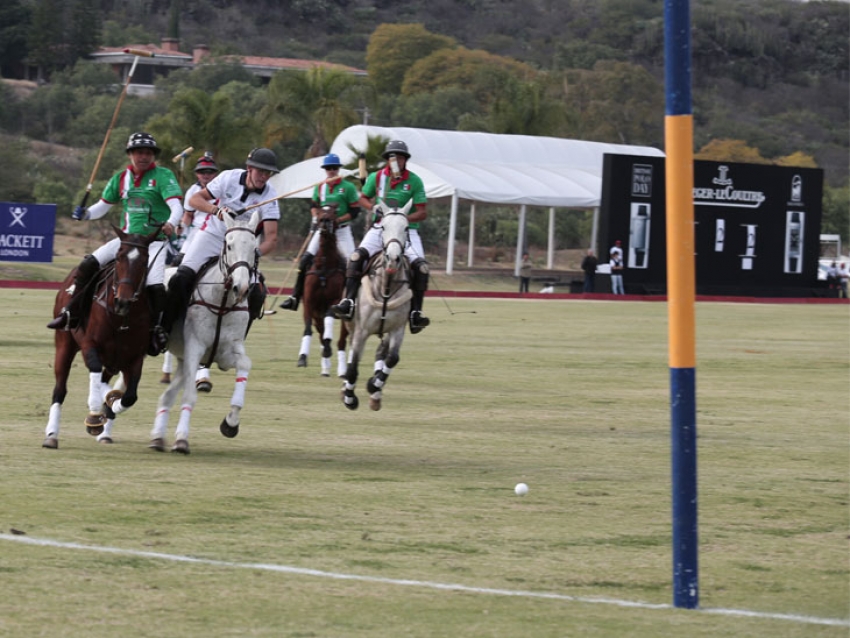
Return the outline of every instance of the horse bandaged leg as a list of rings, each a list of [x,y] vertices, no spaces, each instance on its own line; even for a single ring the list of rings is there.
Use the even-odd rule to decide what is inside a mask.
[[[175,440],[187,440],[189,435],[189,429],[193,407],[193,405],[183,404],[181,407],[180,417],[175,432]]]
[[[305,356],[309,356],[310,349],[312,337],[312,335],[306,335],[306,334],[302,336],[300,348],[299,352],[299,356],[303,355]]]
[[[342,378],[345,377],[347,369],[347,356],[345,350],[338,350],[337,353],[338,362],[337,365],[337,376]]]
[[[48,423],[45,430],[45,435],[48,437],[58,438],[60,429],[61,410],[62,406],[60,403],[53,403],[50,408],[49,413]]]
[[[241,408],[244,406],[246,389],[249,372],[248,370],[237,370],[234,391],[231,398],[230,406]]]
[[[90,382],[88,402],[89,411],[93,413],[101,413],[101,409],[106,396],[111,390],[108,384],[102,382],[102,372],[89,372]]]
[[[322,335],[322,340],[328,339],[329,340],[333,340],[334,332],[335,318],[332,316],[325,316],[323,324],[324,328]]]
[[[150,436],[151,439],[164,439],[167,432],[170,410],[168,407],[159,407],[156,413],[153,427]]]

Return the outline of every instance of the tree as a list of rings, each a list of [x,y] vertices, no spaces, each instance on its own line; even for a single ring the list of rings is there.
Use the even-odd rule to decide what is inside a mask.
[[[533,79],[537,73],[532,67],[512,59],[491,54],[481,50],[471,50],[461,47],[451,49],[441,49],[415,62],[406,73],[401,89],[402,95],[411,95],[422,92],[432,92],[439,88],[454,86],[464,88],[473,92],[480,101],[488,102],[501,92],[505,82],[512,78],[527,80]]]
[[[39,80],[47,79],[52,71],[60,66],[63,61],[63,11],[64,7],[62,0],[40,0],[33,9],[31,25],[28,33],[27,46],[30,53],[29,58],[38,68],[38,76]]]
[[[16,77],[15,70],[28,55],[27,44],[29,26],[31,18],[31,10],[18,0],[5,0],[0,7],[0,75],[8,77]]]
[[[758,149],[750,147],[742,140],[717,139],[711,141],[694,154],[694,159],[737,162],[760,164],[770,164],[770,161],[762,157]]]
[[[628,63],[612,61],[599,61],[591,72],[575,71],[564,76],[572,82],[566,91],[567,106],[571,113],[573,125],[578,129],[578,138],[621,144],[661,145],[664,107],[663,90],[659,82],[642,67]]]
[[[305,132],[309,139],[305,157],[316,157],[326,154],[333,139],[344,129],[358,122],[358,113],[347,101],[347,96],[361,83],[357,77],[342,71],[316,66],[305,73],[281,71],[274,75],[268,87],[268,103],[261,115],[267,142],[289,142],[297,139]]]
[[[428,56],[437,50],[454,48],[458,45],[453,38],[428,32],[422,24],[382,24],[376,28],[369,40],[366,53],[367,70],[370,78],[379,93],[400,94],[407,70],[417,61]]]
[[[193,88],[179,91],[170,102],[167,114],[151,118],[145,126],[155,135],[160,146],[176,152],[190,146],[212,152],[218,161],[224,164],[242,165],[249,149],[246,145],[254,145],[259,133],[259,127],[253,112],[246,112],[234,104],[231,94],[243,92],[250,88],[243,85],[234,91],[234,87],[223,87],[211,95],[203,90]]]
[[[72,64],[77,60],[85,57],[96,50],[100,44],[102,24],[101,13],[96,0],[74,0],[71,10],[71,17],[67,39],[69,58],[67,62]]]

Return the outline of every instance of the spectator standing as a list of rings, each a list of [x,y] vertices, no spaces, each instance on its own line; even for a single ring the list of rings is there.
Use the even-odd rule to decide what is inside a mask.
[[[580,266],[584,273],[584,281],[583,292],[587,293],[591,293],[595,292],[595,275],[598,264],[598,260],[592,249],[588,249],[587,253]]]
[[[839,266],[837,272],[838,281],[839,297],[848,298],[848,279],[850,279],[850,272],[848,269],[846,262],[842,262]]]
[[[523,253],[519,271],[520,273],[520,283],[519,292],[520,294],[529,292],[529,286],[532,270],[532,265],[529,258],[529,253]]]
[[[616,246],[611,249],[610,254],[611,281],[612,293],[616,295],[623,295],[624,293],[623,273],[624,269],[623,264],[622,249],[618,251]]]

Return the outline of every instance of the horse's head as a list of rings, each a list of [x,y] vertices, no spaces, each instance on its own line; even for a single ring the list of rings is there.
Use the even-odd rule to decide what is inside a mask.
[[[403,207],[399,208],[397,202],[391,201],[385,202],[379,202],[377,206],[382,219],[382,234],[384,265],[388,274],[394,274],[401,266],[407,241],[408,213],[413,204],[412,200],[408,201]]]
[[[115,274],[113,284],[113,311],[118,315],[123,317],[128,315],[132,303],[136,301],[144,287],[148,269],[148,262],[149,246],[156,238],[160,231],[158,228],[148,235],[129,234],[112,225],[120,240],[120,246],[115,259]]]
[[[322,206],[316,219],[319,231],[323,233],[334,233],[337,227],[337,206],[335,205],[326,205]]]
[[[237,302],[241,302],[247,294],[251,281],[252,275],[257,267],[258,255],[258,246],[257,229],[260,219],[259,212],[255,211],[248,220],[237,220],[225,215],[224,220],[227,227],[220,263],[226,279],[226,283],[232,290]]]

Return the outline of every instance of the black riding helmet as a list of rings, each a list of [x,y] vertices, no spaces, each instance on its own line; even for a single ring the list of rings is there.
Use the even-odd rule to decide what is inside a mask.
[[[206,152],[197,162],[194,168],[194,172],[218,172],[218,167],[211,153]]]
[[[153,136],[148,133],[142,132],[136,132],[129,136],[126,148],[126,152],[136,149],[143,148],[153,149],[155,156],[159,156],[160,150]]]
[[[250,152],[246,161],[247,166],[258,168],[258,169],[271,171],[275,173],[280,172],[276,165],[276,156],[274,152],[267,148],[255,148]]]
[[[393,140],[388,143],[382,155],[383,159],[388,159],[390,154],[402,155],[409,159],[411,156],[407,146],[405,142],[398,140]]]

